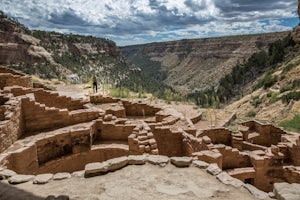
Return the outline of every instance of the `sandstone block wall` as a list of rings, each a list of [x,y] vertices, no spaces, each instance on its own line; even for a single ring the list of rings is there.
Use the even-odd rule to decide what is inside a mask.
[[[269,147],[273,144],[274,145],[278,144],[281,140],[281,136],[285,134],[286,134],[286,132],[277,127],[274,126],[270,124],[260,124],[259,122],[253,121],[247,121],[249,122],[240,123],[244,126],[249,127],[249,130],[246,130],[242,132],[244,136],[244,140],[248,142],[260,145]],[[251,134],[257,136],[253,137],[250,137]]]
[[[110,159],[129,155],[129,153],[128,149],[125,149],[113,147],[109,148],[110,147],[107,148],[93,149],[89,151],[76,154],[74,154],[67,156],[48,162],[40,167],[40,168],[33,172],[35,174],[47,173],[68,172],[72,172],[84,169],[85,165],[89,163],[96,162],[101,162]]]
[[[90,102],[96,104],[111,103],[116,103],[120,101],[120,99],[114,98],[108,96],[94,95],[90,95]]]
[[[128,136],[133,133],[132,132],[136,125],[132,124],[126,124],[124,125],[120,124],[116,124],[115,121],[108,121],[98,120],[97,123],[97,132],[95,135],[95,140],[101,141],[118,140],[124,141],[128,141]]]
[[[232,145],[231,144],[231,131],[227,130],[229,129],[222,128],[218,128],[220,129],[216,129],[204,130],[203,133],[200,134],[199,137],[208,136],[213,144],[224,144],[228,146]]]
[[[25,76],[25,74],[20,72],[18,72],[18,71],[3,67],[0,67],[0,74],[3,73],[8,73],[14,75]]]
[[[36,103],[35,101],[31,100],[27,97],[22,99],[22,106],[25,129],[25,132],[30,133],[58,128],[74,124],[91,121],[99,117],[99,112],[91,110],[78,110],[69,112],[67,109],[61,109],[45,107],[43,104]]]
[[[222,168],[223,170],[230,169],[239,168],[252,167],[250,156],[246,153],[241,152],[234,148],[228,146],[222,145],[214,145],[213,149],[217,149],[222,155]]]
[[[155,116],[155,113],[161,110],[159,109],[161,108],[157,108],[153,106],[145,104],[146,103],[135,103],[127,101],[122,101],[126,111],[126,115],[129,116]]]
[[[134,129],[132,133],[128,138],[129,149],[131,154],[135,155],[136,154],[140,154],[147,153],[157,155],[159,154],[157,143],[152,132],[150,128],[147,124],[142,124],[144,125],[139,125],[136,127]]]
[[[38,89],[34,91],[35,100],[40,103],[43,104],[44,104],[48,107],[62,108],[60,109],[66,108],[70,111],[81,109],[83,109],[83,105],[87,102],[82,101],[84,100],[77,99],[73,99],[70,97],[63,96],[59,96],[59,94],[55,92],[47,91],[42,89]]]
[[[7,86],[12,86],[17,85],[25,87],[32,87],[32,81],[31,77],[27,76],[14,75],[10,74],[0,74],[0,89],[2,89]]]
[[[191,157],[194,152],[198,152],[204,150],[208,150],[207,144],[204,142],[203,142],[202,138],[197,138],[191,134],[183,133],[182,138],[183,136],[183,147],[184,155],[189,156]]]
[[[21,106],[21,101],[18,99],[12,98],[6,102],[3,106],[1,106],[4,113],[3,119],[0,123],[0,153],[2,152],[15,142],[22,135],[23,125],[22,111]]]
[[[154,137],[157,143],[159,153],[161,154],[159,155],[174,156],[184,156],[183,142],[182,139],[182,132],[181,132],[177,130],[173,131],[174,130],[170,130],[170,128],[166,126],[162,126],[164,127],[156,127],[153,131]]]

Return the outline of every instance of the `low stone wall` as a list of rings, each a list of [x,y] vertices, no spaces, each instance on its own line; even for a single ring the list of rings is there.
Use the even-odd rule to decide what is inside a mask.
[[[35,100],[40,103],[43,104],[44,104],[48,107],[62,108],[60,109],[66,108],[70,111],[81,109],[83,109],[83,105],[88,102],[86,102],[80,99],[72,99],[71,97],[61,96],[57,93],[56,92],[48,91],[41,89],[35,89],[34,92]]]
[[[281,136],[286,134],[286,132],[281,129],[270,124],[262,124],[256,121],[247,121],[240,124],[249,128],[248,130],[242,131],[244,140],[248,142],[264,146],[270,147],[271,145],[275,145],[279,143],[281,140]],[[257,135],[254,137],[249,137],[250,133],[254,133]]]
[[[183,140],[183,147],[184,155],[189,156],[193,156],[191,155],[195,152],[203,151],[204,150],[208,150],[207,144],[204,142],[203,142],[202,138],[198,138],[190,134],[184,133],[182,134]]]
[[[253,167],[247,167],[245,168],[240,168],[232,169],[227,171],[229,175],[242,181],[243,182],[252,181],[252,185],[255,177],[255,171]]]
[[[116,103],[120,101],[120,99],[114,98],[108,96],[96,95],[90,95],[90,102],[96,104],[111,103]]]
[[[2,152],[15,142],[19,138],[21,137],[23,128],[23,122],[21,104],[21,100],[20,100],[16,98],[11,98],[2,106],[2,111],[4,115],[2,116],[3,120],[1,121],[0,122],[0,153]]]
[[[155,112],[156,113],[162,109],[143,103],[140,103],[136,102],[124,101],[124,100],[122,101],[126,111],[126,115],[129,116],[155,116]]]
[[[97,133],[95,133],[95,140],[100,141],[106,141],[115,140],[128,141],[128,138],[130,134],[132,134],[133,129],[137,126],[134,124],[116,124],[116,121],[112,119],[108,120],[110,121],[97,120],[96,126],[97,128]],[[106,119],[105,116],[104,119]]]
[[[17,75],[7,74],[3,73],[2,75],[0,72],[0,89],[3,89],[4,87],[17,85],[25,87],[32,87],[32,81],[31,77],[27,76],[23,76]]]
[[[213,145],[215,146],[211,149],[217,149],[222,155],[222,168],[223,170],[230,169],[239,168],[252,167],[250,156],[247,153],[241,152],[238,150],[234,148],[228,146],[222,145]]]
[[[214,129],[204,130],[199,136],[199,137],[208,136],[213,144],[224,144],[228,146],[232,145],[231,144],[231,131],[227,130],[229,129],[221,128],[218,128]]]
[[[8,73],[14,75],[25,76],[25,74],[18,71],[3,67],[0,67],[0,74],[3,73]]]
[[[83,110],[78,110],[69,112],[67,109],[62,109],[52,108],[46,107],[41,104],[35,102],[35,101],[31,100],[27,97],[22,98],[22,104],[23,114],[25,129],[24,129],[26,133],[33,133],[46,130],[50,130],[55,128],[59,128],[63,127],[84,122],[88,122],[98,118],[100,115],[98,111],[85,109]]]
[[[170,127],[166,126],[161,126],[163,127],[155,127],[155,129],[153,131],[154,137],[157,143],[159,153],[161,154],[159,155],[174,156],[184,156],[184,153],[182,137],[183,132],[182,132],[178,130],[171,130]]]

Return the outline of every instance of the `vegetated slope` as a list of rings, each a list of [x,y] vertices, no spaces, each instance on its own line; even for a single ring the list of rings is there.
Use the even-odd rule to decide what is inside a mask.
[[[267,48],[268,44],[285,37],[289,32],[281,32],[279,33],[273,33],[253,35],[246,35],[215,38],[203,39],[194,39],[138,45],[122,47],[121,50],[124,55],[137,66],[141,68],[143,76],[153,80],[154,85],[147,85],[154,91],[155,87],[168,86],[174,90],[181,93],[191,92],[195,90],[201,90],[215,86],[219,81],[223,77],[238,63],[242,63],[250,57],[254,53]]]
[[[274,122],[290,130],[300,131],[299,122],[300,124],[300,27],[298,26],[292,31],[291,35],[292,43],[284,47],[284,54],[281,61],[280,60],[270,67],[267,70],[261,77],[246,87],[254,89],[251,93],[234,102],[226,107],[226,109],[235,110],[240,118],[254,117],[260,120],[265,120]]]
[[[69,35],[52,32],[30,30],[16,21],[6,17],[1,11],[0,16],[0,65],[6,65],[12,68],[17,69],[29,74],[35,74],[43,78],[58,78],[62,80],[71,75],[76,78],[78,76],[83,81],[88,81],[91,76],[92,71],[96,71],[101,80],[109,80],[113,83],[124,77],[136,69],[127,63],[114,42],[109,40],[90,36],[84,36],[68,34]]]

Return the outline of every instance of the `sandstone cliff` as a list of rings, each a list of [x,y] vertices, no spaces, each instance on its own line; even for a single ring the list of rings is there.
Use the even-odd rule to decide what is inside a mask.
[[[151,63],[155,62],[161,67],[157,67],[155,73],[160,73],[165,74],[166,78],[162,81],[167,85],[180,92],[189,92],[195,89],[203,89],[215,85],[219,82],[219,79],[229,72],[238,63],[242,63],[254,53],[267,48],[268,44],[285,37],[289,33],[285,32],[278,33],[272,33],[256,35],[251,35],[224,37],[217,38],[185,40],[157,43],[141,45],[129,46],[121,48],[122,53],[134,63],[145,71],[149,71],[153,67]],[[146,60],[141,63],[138,58],[142,58]]]
[[[114,42],[106,39],[89,36],[83,36],[70,34],[68,35],[52,32],[30,30],[23,26],[23,25],[12,19],[7,18],[3,13],[0,13],[0,65],[5,65],[12,68],[17,69],[29,74],[35,74],[43,78],[58,78],[63,80],[72,74],[84,81],[88,81],[91,75],[91,71],[95,71],[104,76],[103,73],[110,74],[112,80],[118,77],[120,73],[126,73],[130,71],[130,67],[125,60]]]

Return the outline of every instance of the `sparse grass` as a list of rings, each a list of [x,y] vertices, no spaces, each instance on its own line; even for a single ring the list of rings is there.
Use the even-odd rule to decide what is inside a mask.
[[[287,130],[292,131],[300,131],[300,115],[296,115],[292,118],[294,119],[284,121],[280,123],[279,122],[279,126],[280,126]]]
[[[269,103],[274,103],[280,99],[276,98],[278,97],[278,94],[279,93],[270,91],[267,95],[268,99],[269,99]]]
[[[289,100],[293,100],[292,99],[296,101],[300,100],[300,92],[298,91],[293,91],[289,93],[281,97],[283,98],[281,98],[282,102],[283,102],[287,103],[291,101]]]
[[[282,85],[280,88],[280,93],[282,93],[290,90],[294,87],[290,84],[284,84],[286,85]]]
[[[128,98],[132,97],[130,95],[130,91],[126,88],[111,88],[110,90],[110,94],[112,97],[123,98]]]
[[[263,101],[260,97],[259,99],[259,96],[255,96],[257,97],[253,97],[253,100],[252,98],[251,103],[255,108],[259,106]]]

